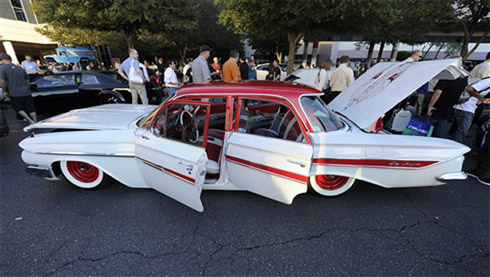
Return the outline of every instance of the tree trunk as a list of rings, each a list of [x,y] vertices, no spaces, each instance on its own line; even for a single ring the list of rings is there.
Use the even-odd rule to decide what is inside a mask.
[[[397,42],[393,44],[392,53],[391,51],[390,60],[391,62],[396,61],[396,59],[398,51],[399,42]]]
[[[131,34],[132,33],[124,31],[126,32],[124,32],[126,42],[128,47],[128,51],[130,49],[134,49],[134,45],[132,39]]]
[[[461,56],[463,60],[465,60],[471,56],[474,52],[488,35],[489,35],[490,31],[490,30],[487,30],[483,36],[479,38],[477,42],[473,48],[469,51],[468,50],[468,44],[466,44],[466,52],[464,56],[462,54]]]
[[[298,42],[302,37],[304,33],[296,33],[288,31],[288,39],[289,47],[287,65],[287,74],[291,73],[293,71],[295,58],[296,46]]]
[[[185,59],[187,52],[188,48],[186,44],[183,48],[181,47],[177,47],[178,49],[179,55],[182,63],[185,63]]]
[[[376,63],[379,63],[381,61],[384,49],[385,44],[384,40],[382,43],[381,41],[380,48],[378,54],[377,60]]]
[[[374,51],[374,47],[376,43],[374,42],[370,42],[369,45],[368,54],[366,62],[366,69],[369,69],[371,66],[373,53]]]

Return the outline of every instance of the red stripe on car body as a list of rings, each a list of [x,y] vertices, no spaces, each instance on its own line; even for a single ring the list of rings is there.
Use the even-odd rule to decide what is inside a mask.
[[[246,160],[245,160],[235,157],[227,155],[227,159],[241,164],[259,169],[278,175],[298,181],[306,183],[308,180],[308,176],[305,176],[287,171],[271,167]]]
[[[439,161],[429,161],[407,160],[392,160],[370,159],[345,159],[323,158],[314,158],[313,163],[317,164],[340,165],[345,165],[368,166],[390,167],[411,168],[419,168],[428,166],[436,163]]]

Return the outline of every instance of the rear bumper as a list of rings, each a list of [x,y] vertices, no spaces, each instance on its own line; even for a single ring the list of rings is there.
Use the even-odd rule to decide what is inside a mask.
[[[47,168],[34,165],[28,165],[26,169],[26,172],[34,176],[41,177],[42,177],[48,180],[59,180],[59,179],[55,174],[52,169],[53,168]]]
[[[442,182],[453,181],[460,181],[465,180],[467,179],[467,175],[466,173],[461,171],[462,172],[454,172],[446,173],[438,177],[437,176],[437,180]]]

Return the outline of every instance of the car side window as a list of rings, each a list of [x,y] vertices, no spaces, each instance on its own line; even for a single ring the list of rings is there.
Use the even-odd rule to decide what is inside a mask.
[[[201,105],[182,103],[178,103],[174,104],[171,104],[160,111],[155,120],[153,131],[155,135],[169,139],[175,140],[196,146],[202,146],[207,113],[207,107]]]
[[[81,84],[88,85],[96,85],[100,84],[100,82],[96,75],[90,74],[82,74],[81,83]]]
[[[76,85],[75,79],[75,75],[74,74],[71,74],[67,75],[47,75],[37,79],[34,83],[36,84],[37,88],[48,88],[66,86]]]
[[[298,121],[292,110],[288,107],[279,103],[268,101],[248,99],[242,99],[242,103],[239,116],[238,127],[238,132],[251,134],[299,142],[306,142]]]

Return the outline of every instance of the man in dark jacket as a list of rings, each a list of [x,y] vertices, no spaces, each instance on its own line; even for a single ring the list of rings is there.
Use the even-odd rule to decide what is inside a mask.
[[[6,54],[1,54],[0,59],[3,61],[4,65],[0,66],[0,86],[4,93],[8,93],[11,105],[14,110],[31,124],[33,124],[37,121],[37,117],[33,99],[31,94],[29,78],[23,68],[12,63],[12,60],[10,56]]]

